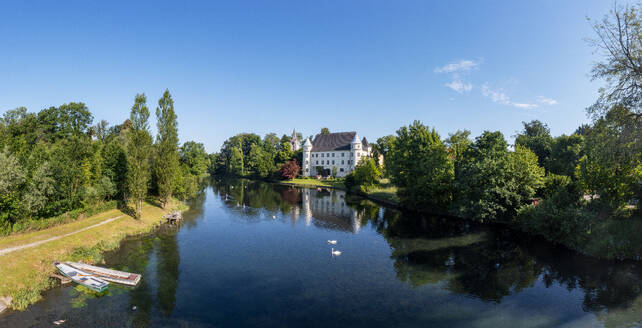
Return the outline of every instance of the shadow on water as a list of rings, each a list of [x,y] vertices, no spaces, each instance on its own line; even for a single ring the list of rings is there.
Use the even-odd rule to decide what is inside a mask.
[[[247,221],[261,221],[260,210],[279,212],[284,215],[290,214],[294,223],[300,219],[319,228],[357,232],[364,226],[369,225],[382,235],[390,247],[397,279],[415,288],[430,285],[438,285],[450,292],[492,303],[499,304],[507,297],[518,294],[541,283],[545,289],[558,284],[569,291],[578,291],[583,294],[582,309],[595,314],[607,326],[616,327],[642,324],[642,263],[633,261],[609,261],[590,258],[538,238],[522,234],[504,227],[490,227],[459,219],[421,216],[383,207],[362,198],[351,196],[340,190],[311,188],[307,189],[242,180],[229,180],[214,183],[214,191],[227,202],[229,211],[240,212]]]
[[[246,180],[211,180],[189,202],[190,208],[180,226],[165,225],[150,235],[127,238],[119,249],[104,255],[107,265],[121,270],[143,273],[143,279],[137,288],[116,288],[103,297],[88,296],[69,287],[53,289],[45,294],[45,300],[27,311],[0,318],[0,326],[18,323],[30,326],[46,326],[63,315],[69,318],[69,326],[115,325],[132,327],[228,324],[256,326],[321,325],[392,326],[403,324],[446,326],[465,325],[490,313],[495,323],[521,325],[524,321],[501,321],[502,314],[550,314],[551,321],[538,326],[573,325],[583,327],[585,318],[592,325],[611,327],[630,327],[642,324],[642,263],[630,261],[604,261],[586,257],[539,239],[500,227],[490,227],[452,218],[426,217],[390,209],[334,189],[306,189]],[[316,247],[307,238],[343,234],[342,247],[359,247],[338,259],[315,257]],[[263,250],[277,240],[284,249],[297,246],[296,250],[282,255]],[[213,243],[211,234],[229,226],[219,237],[227,242]],[[294,241],[274,239],[273,233],[284,233]],[[333,282],[327,275],[340,275],[347,278]],[[452,303],[456,309],[440,309]],[[531,313],[529,308],[546,308]],[[428,305],[432,299],[439,299],[436,304]],[[218,253],[209,247],[223,248]],[[459,306],[473,309],[467,313]],[[299,236],[291,231],[302,231]]]

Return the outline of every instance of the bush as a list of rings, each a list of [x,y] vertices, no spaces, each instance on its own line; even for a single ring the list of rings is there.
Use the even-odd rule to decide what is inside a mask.
[[[374,161],[374,159],[370,158],[363,158],[359,163],[352,172],[348,174],[344,180],[344,184],[348,190],[366,192],[370,188],[376,184],[381,174]]]
[[[597,214],[581,204],[580,198],[577,193],[565,189],[561,189],[553,194],[550,198],[544,200],[538,205],[528,205],[519,209],[516,220],[519,226],[524,230],[529,233],[541,235],[553,242],[562,243],[573,248],[578,247],[585,243],[592,230],[592,227],[596,220]]]

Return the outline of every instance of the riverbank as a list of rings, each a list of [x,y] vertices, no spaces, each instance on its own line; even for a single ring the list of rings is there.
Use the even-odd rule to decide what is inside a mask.
[[[0,255],[0,297],[4,296],[12,298],[11,307],[18,310],[22,310],[41,299],[41,292],[58,284],[48,276],[56,270],[51,264],[54,260],[63,261],[81,261],[89,263],[101,263],[103,252],[117,248],[121,240],[128,236],[149,232],[162,223],[161,217],[166,211],[156,205],[145,203],[142,217],[137,220],[121,210],[114,209],[77,221],[34,232],[17,234],[6,237],[0,238],[0,251],[5,250],[4,255]],[[168,208],[176,208],[185,209],[183,203],[175,202]],[[21,247],[26,245],[30,247]]]
[[[527,222],[495,222],[511,228],[537,236],[540,236],[553,243],[559,244],[584,255],[602,259],[635,260],[642,260],[642,218],[635,217],[627,218],[608,218],[597,220],[587,228],[581,229],[572,229],[565,238],[555,238],[552,233],[545,234],[531,228]],[[385,182],[365,192],[351,192],[381,204],[411,211],[418,211],[417,209],[405,208],[401,205],[397,196],[395,187]],[[348,191],[341,181],[333,180],[321,180],[305,178],[299,178],[281,182],[282,184],[318,188],[332,188]],[[558,215],[565,215],[561,211]]]
[[[400,207],[399,199],[396,194],[397,188],[392,185],[387,181],[377,186],[373,187],[366,192],[351,192],[360,196],[385,205],[395,207]],[[320,180],[309,178],[296,178],[291,180],[281,181],[279,183],[284,185],[288,185],[312,188],[330,188],[348,191],[344,184],[341,180]]]

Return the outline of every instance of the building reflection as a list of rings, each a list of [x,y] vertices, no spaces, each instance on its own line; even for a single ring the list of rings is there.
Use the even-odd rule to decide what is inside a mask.
[[[357,234],[361,227],[362,212],[355,208],[347,205],[345,201],[346,191],[330,189],[303,189],[301,192],[301,206],[302,210],[296,210],[296,214],[300,212],[304,217],[306,226],[314,225],[319,228],[347,231]]]

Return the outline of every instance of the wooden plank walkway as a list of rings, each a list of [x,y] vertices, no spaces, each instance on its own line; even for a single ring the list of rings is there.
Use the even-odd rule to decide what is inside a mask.
[[[114,217],[90,226],[68,233],[61,235],[53,237],[47,239],[34,242],[28,244],[11,247],[0,250],[0,256],[5,255],[12,252],[24,249],[29,248],[35,247],[43,244],[49,242],[73,235],[111,222],[117,220],[125,215],[119,215],[121,216]]]

